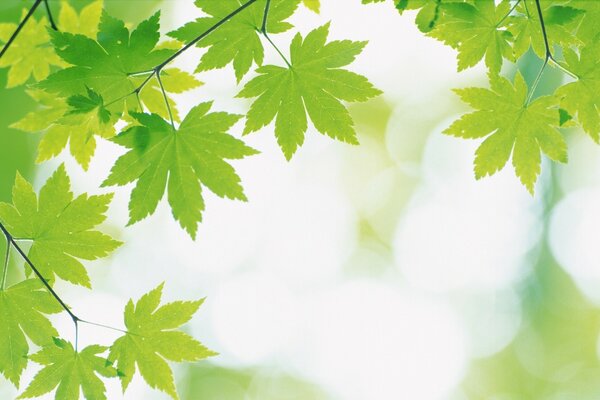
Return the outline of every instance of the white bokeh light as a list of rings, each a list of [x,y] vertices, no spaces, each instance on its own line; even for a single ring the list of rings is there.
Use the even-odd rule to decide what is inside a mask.
[[[311,377],[335,393],[334,397],[350,400],[374,399],[389,400],[406,398],[423,400],[444,399],[461,380],[466,366],[464,333],[459,319],[449,307],[440,302],[425,298],[408,291],[400,291],[390,285],[366,281],[357,281],[342,285],[334,290],[311,299],[313,308],[308,317],[309,334],[304,347],[313,349],[305,355],[305,365]]]
[[[600,215],[597,211],[600,200],[600,188],[592,187],[575,191],[569,194],[553,209],[549,232],[549,240],[551,251],[558,262],[567,273],[572,277],[579,288],[591,299],[597,304],[600,304],[600,270],[598,261],[600,257],[600,249],[597,234],[600,223]]]
[[[493,177],[478,181],[473,178],[471,165],[474,147],[463,141],[435,133],[429,138],[423,161],[423,184],[416,192],[398,228],[394,246],[397,265],[411,284],[419,288],[436,291],[475,289],[480,290],[497,290],[511,285],[523,274],[522,268],[527,254],[537,242],[540,233],[539,220],[535,206],[536,202],[515,180],[510,166]],[[435,132],[441,131],[449,122],[445,120]]]

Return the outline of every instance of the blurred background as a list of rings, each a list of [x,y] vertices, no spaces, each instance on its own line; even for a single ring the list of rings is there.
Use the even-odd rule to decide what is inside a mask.
[[[350,69],[368,76],[386,94],[368,103],[350,106],[362,144],[355,147],[329,140],[310,128],[305,144],[290,163],[286,162],[269,127],[245,139],[262,153],[236,163],[250,202],[229,202],[210,195],[196,243],[173,221],[165,201],[154,216],[126,229],[129,187],[118,189],[103,229],[126,243],[112,258],[88,264],[94,291],[58,284],[57,289],[81,317],[121,327],[123,305],[166,280],[165,300],[208,298],[186,329],[221,355],[200,363],[174,367],[180,396],[186,400],[385,400],[390,399],[583,400],[600,398],[600,369],[598,347],[600,328],[600,271],[597,229],[600,225],[600,148],[579,131],[567,131],[570,163],[564,167],[547,163],[533,197],[520,185],[510,166],[496,176],[476,182],[471,170],[476,143],[443,136],[441,132],[466,109],[450,88],[488,84],[483,66],[458,74],[453,50],[422,35],[413,24],[414,14],[397,15],[391,2],[364,7],[359,0],[323,0],[321,15],[302,9],[291,20],[303,34],[331,20],[331,37],[370,41],[366,49]],[[40,187],[59,163],[66,163],[76,193],[96,192],[122,148],[102,141],[87,174],[67,154],[37,167],[34,163],[37,136],[6,128],[34,107],[22,89],[0,89],[0,200],[8,202],[16,169]],[[250,104],[234,97],[238,90],[231,67],[198,76],[206,84],[177,98],[182,114],[201,101],[215,100],[215,109],[244,113]],[[109,12],[136,23],[160,7],[163,14],[162,29],[165,33],[200,15],[190,0],[150,1],[106,1]],[[117,381],[109,383],[109,399],[167,399],[166,395],[150,390],[138,375],[124,396]],[[82,326],[80,343],[110,344],[116,335],[100,328]],[[15,22],[28,1],[1,1],[0,20]],[[541,63],[533,55],[518,65],[505,66],[510,77],[518,68],[532,81]],[[179,67],[192,73],[202,52],[194,48],[175,62]],[[73,340],[72,322],[63,316],[53,319],[65,338]],[[542,85],[549,93],[564,77],[549,68]],[[0,399],[15,399],[17,391],[0,377]],[[276,42],[286,49],[292,34],[275,35]],[[21,381],[27,383],[38,369],[31,364]],[[267,47],[267,62],[280,63],[276,54]],[[17,280],[20,262],[14,262],[11,271]],[[7,70],[1,70],[0,87],[5,87]],[[240,136],[243,124],[237,124],[233,132]],[[87,2],[72,0],[79,8]]]

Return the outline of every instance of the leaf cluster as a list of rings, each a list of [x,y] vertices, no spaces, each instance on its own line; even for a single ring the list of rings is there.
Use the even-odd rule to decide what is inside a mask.
[[[600,2],[580,0],[395,0],[394,4],[400,13],[409,11],[416,13],[415,22],[421,32],[455,49],[457,53],[457,67],[459,72],[484,62],[488,71],[490,88],[469,88],[456,91],[462,100],[477,110],[461,117],[446,130],[446,134],[467,139],[484,139],[476,152],[474,167],[476,178],[492,175],[503,168],[511,159],[516,173],[523,185],[532,193],[541,170],[542,153],[552,160],[562,163],[567,162],[567,144],[564,138],[564,127],[579,127],[598,144],[600,137],[600,60],[599,33]],[[556,87],[550,95],[536,98],[538,86],[546,70],[551,67],[561,70],[565,77],[565,83]],[[537,77],[527,83],[520,72],[514,73],[514,79],[506,78],[523,57],[539,57],[542,66]],[[381,2],[386,0],[371,0],[368,2]]]
[[[160,11],[135,26],[107,14],[101,0],[97,0],[76,11],[67,0],[61,1],[56,25],[49,6],[47,17],[35,17],[38,1],[23,15],[21,24],[0,23],[0,67],[9,68],[7,87],[27,85],[26,91],[38,107],[11,126],[40,136],[37,163],[55,158],[66,149],[85,171],[93,162],[98,141],[108,140],[125,151],[116,159],[102,187],[133,185],[129,203],[129,225],[152,215],[165,195],[176,221],[195,240],[203,215],[207,190],[222,198],[246,201],[246,195],[232,162],[259,153],[231,132],[244,119],[243,135],[255,132],[274,122],[274,134],[288,161],[303,143],[310,128],[337,140],[356,145],[359,138],[345,103],[366,101],[381,94],[365,77],[346,69],[366,47],[366,42],[328,39],[330,24],[325,24],[304,35],[296,31],[286,53],[275,44],[274,35],[295,29],[290,20],[301,5],[319,13],[320,0],[199,0],[195,3],[204,16],[168,33],[168,39],[160,36]],[[56,399],[106,399],[106,380],[119,378],[124,393],[137,372],[150,386],[178,399],[170,362],[195,362],[216,354],[179,329],[194,316],[203,301],[177,301],[161,305],[163,284],[124,307],[124,329],[107,326],[80,318],[58,294],[56,281],[91,288],[92,282],[86,263],[109,256],[123,244],[102,231],[113,194],[74,196],[66,168],[61,164],[38,191],[17,173],[10,203],[0,203],[0,227],[8,243],[0,287],[0,373],[19,389],[23,372],[32,362],[42,367],[22,392],[19,398],[34,398],[53,392]],[[250,103],[245,116],[217,110],[212,101],[199,101],[183,116],[177,95],[201,87],[200,74],[213,69],[232,66],[241,101]],[[93,345],[80,349],[78,345],[79,324],[89,324],[123,333],[110,346]],[[193,45],[204,50],[193,73],[173,67],[171,63]],[[68,341],[52,326],[52,314],[67,313],[75,323],[75,341]],[[8,286],[6,277],[11,253],[23,259],[25,279]],[[267,50],[280,55],[280,64],[264,65]]]

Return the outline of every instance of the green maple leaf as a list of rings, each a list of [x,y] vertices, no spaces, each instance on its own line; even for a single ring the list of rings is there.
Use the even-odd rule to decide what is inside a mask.
[[[112,114],[105,108],[103,98],[98,93],[87,87],[87,95],[75,95],[68,98],[67,102],[71,109],[66,115],[77,115],[90,113],[95,114],[98,120],[103,123],[109,123]]]
[[[252,105],[248,113],[245,129],[246,134],[257,130],[267,125],[275,118],[275,135],[287,159],[289,160],[304,140],[304,135],[308,127],[306,112],[318,131],[335,139],[354,144],[358,143],[351,116],[340,100],[353,102],[364,101],[381,94],[365,77],[340,68],[352,62],[363,49],[367,42],[337,41],[326,43],[329,30],[329,23],[308,33],[304,41],[300,34],[296,35],[291,44],[291,68],[270,65],[261,67],[256,70],[260,75],[248,82],[238,96],[246,98],[258,97]]]
[[[568,83],[557,90],[556,94],[561,100],[561,107],[565,109],[571,116],[576,116],[578,121],[586,133],[596,142],[600,142],[600,40],[596,40],[596,43],[591,43],[581,48],[579,55],[573,50],[569,48],[563,50],[567,68],[579,77],[576,81]]]
[[[72,66],[53,74],[38,84],[39,88],[67,97],[86,93],[87,87],[91,88],[109,103],[108,110],[118,115],[126,108],[135,110],[138,106],[134,96],[127,96],[137,88],[136,79],[129,74],[153,69],[176,51],[172,49],[154,49],[159,39],[159,25],[160,13],[155,14],[147,20],[142,22],[130,33],[122,21],[103,13],[96,41],[83,35],[63,32],[52,32],[52,42],[58,55]]]
[[[103,0],[95,1],[82,8],[80,13],[78,15],[74,8],[70,5],[68,1],[64,0],[61,3],[60,12],[58,18],[58,25],[61,31],[76,34],[81,34],[91,38],[95,38],[97,33],[103,8]]]
[[[90,280],[86,270],[79,259],[92,260],[105,257],[122,244],[103,233],[92,229],[105,220],[105,213],[113,195],[88,196],[84,194],[74,199],[70,187],[70,181],[62,164],[48,180],[42,188],[38,197],[29,183],[18,174],[13,188],[12,197],[13,204],[0,203],[0,219],[15,238],[31,241],[29,257],[45,279],[52,281],[55,276],[75,284],[91,287]]]
[[[496,5],[494,0],[478,0],[472,3],[449,3],[444,8],[444,17],[428,35],[442,41],[458,50],[458,71],[477,65],[484,58],[487,66],[492,73],[496,74],[500,71],[504,58],[513,60],[513,51],[511,47],[512,35],[504,26],[509,21],[505,18],[509,11],[511,6],[509,1],[505,0]]]
[[[44,314],[54,314],[62,311],[61,306],[45,289],[40,281],[36,279],[28,279],[6,289],[0,289],[0,314],[2,318],[0,325],[0,372],[16,386],[19,386],[20,377],[28,362],[29,346],[27,338],[37,345],[44,346],[52,343],[52,337],[57,336],[58,333]]]
[[[579,41],[574,34],[576,26],[584,12],[579,9],[559,4],[555,2],[542,2],[541,4],[547,36],[551,49],[556,45],[566,47],[579,44]],[[536,54],[541,58],[545,57],[546,53],[544,37],[537,12],[526,9],[524,3],[520,3],[516,9],[521,15],[509,17],[510,29],[515,38],[514,43],[514,51],[516,59],[521,57],[531,46]]]
[[[197,46],[209,49],[202,57],[196,72],[204,71],[224,67],[232,62],[238,83],[250,69],[253,63],[261,65],[264,58],[264,51],[260,36],[260,32],[263,22],[266,0],[258,0],[198,43]],[[168,34],[182,42],[190,42],[246,2],[241,0],[196,0],[195,4],[209,16],[200,18]],[[294,12],[297,8],[300,0],[272,0],[270,7],[267,22],[267,30],[271,33],[285,32],[293,26],[286,21]]]
[[[223,112],[208,113],[213,103],[202,103],[191,110],[176,130],[157,114],[131,113],[139,125],[131,127],[113,139],[117,143],[131,150],[118,159],[103,186],[122,185],[137,181],[136,185],[132,192],[129,205],[130,215],[129,225],[139,221],[154,213],[168,186],[168,200],[175,218],[191,237],[195,238],[198,224],[202,219],[204,204],[200,182],[218,196],[246,201],[239,177],[233,168],[225,159],[240,159],[256,153],[254,149],[247,146],[241,141],[226,133],[241,117]]]
[[[20,120],[12,124],[10,128],[18,129],[27,132],[39,132],[44,130],[51,126],[65,114],[69,108],[65,99],[38,89],[31,89],[26,92],[38,105],[37,109],[28,113]]]
[[[132,379],[136,369],[136,365],[142,377],[153,388],[158,389],[168,394],[175,399],[178,398],[171,369],[166,360],[178,362],[186,361],[190,362],[199,360],[216,355],[190,336],[176,329],[191,319],[203,302],[203,300],[188,302],[177,301],[159,307],[162,295],[163,283],[156,288],[143,296],[135,305],[131,299],[127,304],[124,311],[124,319],[128,333],[116,340],[110,349],[109,362],[117,364],[124,392]]]
[[[556,129],[560,124],[557,100],[550,96],[541,97],[527,104],[527,85],[521,74],[517,72],[514,85],[502,77],[491,77],[491,89],[471,88],[455,90],[463,100],[478,110],[463,116],[452,124],[444,133],[458,137],[473,139],[486,138],[476,151],[475,164],[475,174],[478,179],[495,173],[505,166],[512,154],[512,162],[517,175],[529,191],[533,193],[535,183],[540,172],[541,161],[540,150],[553,160],[563,163],[567,161],[567,146],[563,137]]]
[[[75,95],[65,99],[41,90],[32,90],[27,93],[38,102],[39,108],[29,113],[10,127],[33,133],[44,132],[38,146],[38,154],[36,162],[40,163],[57,156],[69,144],[70,153],[86,171],[97,146],[95,136],[109,138],[115,135],[114,124],[118,117],[107,110],[101,96],[87,87],[87,94]]]
[[[71,343],[56,338],[53,344],[46,347],[29,358],[45,367],[37,373],[28,387],[18,398],[26,398],[39,397],[56,389],[55,400],[79,400],[81,390],[87,400],[106,400],[106,389],[104,383],[99,376],[110,378],[117,377],[117,371],[112,367],[106,364],[106,359],[97,355],[106,352],[106,347],[95,345],[89,346],[79,352],[75,350]]]
[[[26,83],[32,75],[38,81],[45,79],[50,74],[51,66],[65,66],[64,62],[56,55],[53,48],[49,43],[50,38],[47,30],[48,22],[44,16],[39,21],[32,17],[28,21],[10,47],[0,60],[0,68],[5,67],[10,67],[7,78],[7,88],[18,86]],[[0,23],[0,45],[6,43],[17,28],[17,24],[7,23]]]

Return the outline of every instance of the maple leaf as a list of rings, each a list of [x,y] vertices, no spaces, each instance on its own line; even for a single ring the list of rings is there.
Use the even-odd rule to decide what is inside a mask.
[[[48,180],[37,197],[31,185],[21,175],[17,174],[12,194],[13,204],[0,203],[0,219],[16,240],[25,239],[32,243],[29,252],[29,257],[45,279],[52,281],[55,276],[75,284],[91,287],[90,280],[86,270],[78,259],[93,260],[104,257],[122,244],[99,231],[91,230],[105,220],[105,213],[112,198],[112,194],[93,196],[81,195],[74,199],[70,187],[70,181],[62,164]]]
[[[127,304],[124,311],[124,319],[128,333],[116,340],[111,347],[108,360],[117,365],[124,392],[135,374],[136,366],[144,380],[153,388],[159,389],[174,398],[178,398],[171,369],[166,360],[178,362],[187,361],[196,361],[216,355],[190,336],[180,331],[174,330],[191,319],[203,302],[203,300],[186,302],[179,301],[166,304],[159,307],[162,295],[163,284],[141,297],[135,305],[131,299]]]
[[[175,218],[191,237],[195,238],[198,224],[202,219],[204,204],[200,182],[218,196],[241,200],[246,200],[239,177],[233,168],[225,159],[239,159],[258,153],[241,141],[226,133],[240,118],[240,116],[221,112],[208,113],[213,103],[201,103],[191,110],[176,130],[162,118],[155,114],[131,113],[132,117],[141,125],[132,127],[112,139],[117,143],[130,149],[127,153],[118,159],[103,186],[122,185],[137,181],[129,202],[130,224],[140,221],[153,213],[168,186],[168,200]]]
[[[549,43],[550,48],[553,49],[555,45],[566,47],[579,44],[579,41],[573,33],[580,18],[584,13],[583,11],[573,7],[555,4],[557,2],[542,2],[541,5],[544,18],[544,23],[546,30],[546,37]],[[516,10],[522,14],[509,17],[509,29],[515,38],[514,43],[514,53],[517,58],[521,57],[531,46],[536,54],[541,58],[545,58],[546,54],[544,35],[542,31],[541,24],[537,12],[531,12],[527,10],[525,4],[523,3],[517,5]]]
[[[32,17],[26,23],[14,41],[0,60],[0,68],[5,67],[10,67],[7,78],[7,88],[11,88],[26,83],[32,75],[38,81],[45,79],[50,73],[51,66],[65,66],[64,62],[56,55],[53,48],[49,43],[50,37],[47,30],[48,22],[44,16],[39,21]],[[6,43],[15,31],[18,25],[11,23],[0,23],[0,45]]]
[[[97,345],[89,346],[79,352],[75,350],[72,344],[61,339],[54,339],[54,344],[49,345],[30,357],[33,361],[45,367],[37,373],[28,387],[18,398],[26,398],[39,397],[56,389],[55,400],[76,400],[80,398],[80,390],[86,399],[106,400],[106,389],[104,383],[99,376],[110,378],[117,377],[117,372],[112,366],[106,365],[106,359],[97,355],[105,352],[108,348]]]
[[[103,8],[103,0],[95,1],[83,7],[78,15],[76,11],[66,0],[62,0],[60,4],[61,6],[58,18],[58,25],[61,31],[76,34],[81,34],[91,38],[95,38],[97,33]]]
[[[493,74],[499,74],[503,61],[503,57],[512,60],[514,55],[511,47],[512,35],[504,25],[508,22],[506,18],[511,6],[509,1],[505,0],[496,5],[494,0],[478,0],[472,4],[466,3],[449,3],[444,8],[444,19],[431,31],[429,35],[457,49],[458,53],[458,70],[460,71],[475,65],[484,58],[487,66]]]
[[[491,77],[491,89],[469,88],[456,90],[462,100],[478,110],[465,115],[451,125],[444,133],[453,136],[472,139],[486,138],[476,151],[475,164],[475,174],[478,179],[495,173],[503,168],[512,155],[512,162],[517,175],[530,193],[533,193],[535,183],[540,172],[541,161],[540,150],[553,160],[563,163],[567,161],[567,146],[563,137],[556,129],[560,124],[556,98],[549,96],[541,97],[528,104],[527,99],[527,85],[521,74],[517,73],[514,84],[502,77]]]
[[[568,83],[557,90],[556,94],[561,100],[561,107],[568,111],[570,115],[576,116],[578,121],[586,133],[596,142],[600,142],[600,39],[593,43],[591,43],[581,48],[579,57],[576,52],[569,48],[564,49],[564,56],[567,68],[579,77],[576,81]]]
[[[196,71],[197,72],[220,68],[232,63],[238,83],[250,69],[253,63],[261,65],[264,58],[264,51],[260,37],[266,5],[266,0],[258,0],[198,43],[199,47],[208,48],[207,52],[203,55]],[[220,1],[206,0],[196,0],[195,5],[209,16],[200,18],[170,33],[168,35],[184,42],[191,41],[241,6],[246,2],[239,0],[224,0]],[[270,34],[284,32],[290,29],[292,25],[286,21],[294,12],[297,8],[300,0],[273,0],[270,5],[266,28]]]
[[[45,289],[40,281],[36,279],[27,279],[6,289],[0,289],[0,313],[2,320],[0,327],[0,372],[18,388],[20,377],[28,362],[29,346],[27,338],[37,345],[44,346],[52,343],[52,337],[59,335],[48,319],[44,314],[54,314],[62,311],[61,306]]]
[[[87,87],[87,94],[75,95],[65,99],[38,89],[28,91],[29,96],[38,102],[39,108],[29,113],[20,120],[10,126],[29,133],[44,132],[38,146],[38,153],[36,162],[40,163],[56,156],[69,144],[70,152],[83,169],[87,171],[91,159],[94,154],[96,146],[95,136],[109,138],[115,135],[114,124],[118,117],[107,110],[101,96],[91,89]]]
[[[257,68],[259,76],[249,81],[237,97],[248,98],[258,97],[252,105],[248,113],[245,129],[245,134],[255,131],[267,125],[275,118],[275,135],[287,159],[289,160],[304,140],[304,135],[307,129],[307,112],[318,131],[335,139],[354,144],[358,143],[351,116],[340,100],[353,102],[366,100],[381,94],[365,77],[340,68],[352,62],[363,49],[367,42],[337,41],[326,43],[329,30],[329,23],[310,32],[304,40],[300,34],[295,35],[290,47],[291,57],[291,68],[270,65]]]
[[[159,39],[159,25],[160,13],[158,12],[148,19],[142,22],[130,33],[122,21],[114,18],[103,12],[96,41],[83,35],[63,32],[52,32],[52,42],[58,55],[73,66],[57,72],[38,84],[39,88],[67,97],[86,93],[87,87],[91,88],[109,103],[108,110],[120,114],[124,108],[136,110],[138,106],[137,101],[129,95],[137,88],[132,73],[149,70],[154,68],[174,53],[174,49],[154,49]]]

